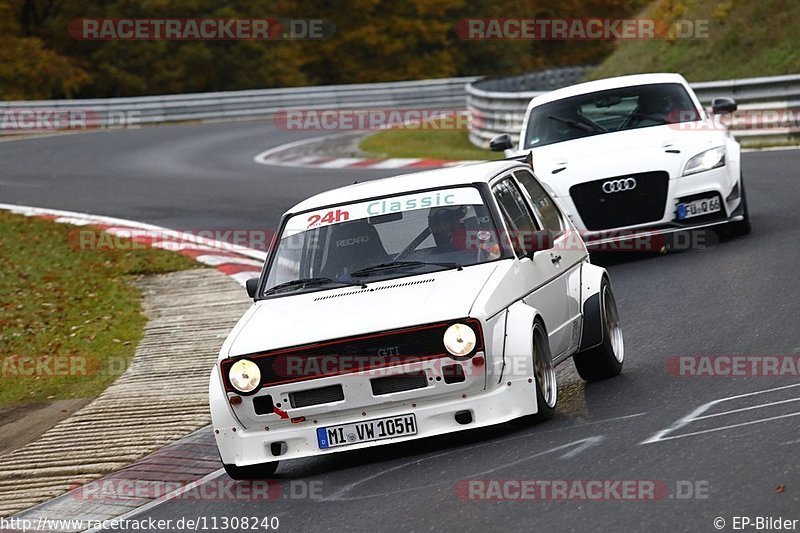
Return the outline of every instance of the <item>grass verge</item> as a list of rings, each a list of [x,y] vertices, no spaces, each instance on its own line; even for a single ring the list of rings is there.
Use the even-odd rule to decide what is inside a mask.
[[[696,25],[708,23],[707,31],[690,32],[686,25],[687,35],[698,35],[690,38],[649,39],[619,42],[614,52],[589,76],[593,79],[647,72],[679,72],[691,81],[704,81],[788,74],[800,71],[800,49],[797,45],[797,35],[800,31],[800,2],[777,0],[655,0],[638,17],[656,19],[672,24],[682,21],[691,21],[693,30],[698,30]]]
[[[469,141],[467,129],[463,128],[452,128],[453,119],[443,119],[449,121],[433,125],[429,124],[424,127],[413,127],[392,129],[378,132],[362,140],[358,148],[375,157],[439,159],[444,160],[486,160],[503,159],[503,154],[476,147]]]
[[[129,245],[130,241],[114,237],[115,249],[80,250],[76,232],[101,232],[90,228],[82,228],[0,211],[0,256],[4,259],[0,273],[0,406],[35,403],[66,399],[96,397],[126,369],[141,338],[146,319],[141,310],[141,294],[130,282],[135,275],[169,272],[197,267],[197,263],[182,255],[164,250]]]

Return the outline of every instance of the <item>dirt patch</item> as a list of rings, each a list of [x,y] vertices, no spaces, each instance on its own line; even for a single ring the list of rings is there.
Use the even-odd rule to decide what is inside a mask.
[[[76,399],[62,400],[51,402],[0,408],[0,433],[3,437],[0,443],[0,455],[9,452],[35,440],[45,432],[53,427],[59,422],[69,417],[75,412],[92,401],[92,399],[82,398]]]

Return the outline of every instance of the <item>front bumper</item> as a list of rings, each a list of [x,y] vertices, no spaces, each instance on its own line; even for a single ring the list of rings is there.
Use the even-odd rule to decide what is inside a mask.
[[[674,239],[665,238],[673,234],[716,226],[742,220],[744,215],[740,192],[741,184],[738,176],[734,177],[730,175],[731,169],[726,166],[689,176],[670,179],[663,213],[661,218],[648,223],[597,231],[588,230],[575,204],[570,196],[561,196],[557,198],[582,236],[588,249],[593,250],[628,250],[657,251],[674,243]],[[699,197],[710,197],[716,195],[720,198],[722,210],[714,215],[678,220],[678,203]],[[629,247],[617,247],[612,245],[625,242],[632,243]]]
[[[234,414],[222,385],[219,370],[215,367],[211,374],[210,389],[210,402],[215,437],[223,463],[240,466],[333,453],[407,441],[496,424],[536,413],[535,381],[530,376],[507,376],[498,384],[496,375],[488,387],[466,392],[456,391],[452,394],[426,398],[411,397],[405,400],[388,402],[384,399],[378,399],[371,406],[347,411],[320,413],[296,423],[286,420],[259,427],[245,427]],[[401,415],[410,413],[416,414],[417,434],[320,450],[317,439],[317,428]],[[456,421],[456,413],[470,412],[471,421],[465,425]]]

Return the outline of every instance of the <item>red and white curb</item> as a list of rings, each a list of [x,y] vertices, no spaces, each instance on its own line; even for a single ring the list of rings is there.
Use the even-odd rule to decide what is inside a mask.
[[[183,232],[172,230],[154,225],[123,219],[76,212],[7,204],[0,204],[0,209],[23,215],[51,220],[57,223],[63,223],[78,226],[91,226],[122,238],[130,238],[140,243],[177,252],[218,270],[244,285],[246,280],[260,275],[261,268],[266,258],[266,252]]]
[[[328,157],[317,155],[305,155],[303,147],[339,136],[338,134],[307,139],[281,145],[257,154],[254,158],[255,163],[272,166],[304,168],[334,169],[428,169],[462,165],[481,162],[477,160],[449,160],[422,158],[366,158],[344,157]]]

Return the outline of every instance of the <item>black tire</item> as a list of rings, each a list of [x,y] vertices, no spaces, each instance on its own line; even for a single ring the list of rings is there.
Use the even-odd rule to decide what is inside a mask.
[[[279,464],[278,460],[271,462],[241,467],[234,465],[222,464],[229,477],[235,480],[244,480],[267,479],[271,478],[275,473]]]
[[[743,220],[735,222],[728,223],[726,229],[726,236],[734,237],[747,235],[751,233],[752,228],[749,216],[746,194],[743,180],[740,176],[741,200],[741,204],[743,208]]]
[[[586,381],[592,382],[610,378],[619,375],[622,370],[624,358],[624,342],[615,300],[608,280],[604,278],[600,287],[601,309],[601,319],[603,323],[603,342],[597,346],[578,353],[573,358],[574,364],[580,377]]]

